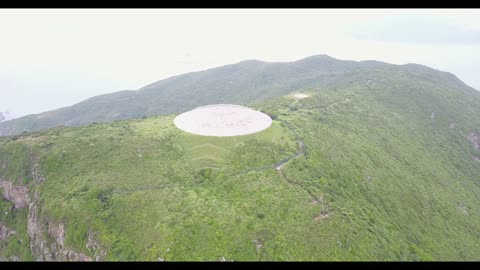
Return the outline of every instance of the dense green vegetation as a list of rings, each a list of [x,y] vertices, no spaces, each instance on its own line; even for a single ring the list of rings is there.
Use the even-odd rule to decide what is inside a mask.
[[[182,132],[174,127],[172,115],[70,128],[62,127],[9,138],[0,138],[0,176],[27,185],[32,193],[39,192],[42,218],[66,224],[65,246],[91,256],[92,252],[85,247],[89,230],[98,232],[98,238],[108,251],[105,260],[254,260],[480,260],[480,166],[480,152],[467,137],[472,132],[480,137],[480,93],[467,87],[451,75],[415,65],[401,67],[372,68],[367,71],[350,73],[337,82],[301,88],[312,96],[295,102],[290,94],[249,104],[275,117],[274,126],[260,133],[232,138],[203,137]],[[1,257],[8,257],[15,252],[23,259],[29,259],[26,230],[26,209],[16,209],[1,218],[0,222],[17,230],[24,242],[10,242],[0,252]],[[279,170],[265,168],[298,151],[297,138],[305,142],[306,154],[292,160]],[[46,180],[38,185],[31,178],[32,155],[36,157]],[[7,210],[9,203],[2,202],[1,208]],[[9,165],[1,167],[7,160]]]

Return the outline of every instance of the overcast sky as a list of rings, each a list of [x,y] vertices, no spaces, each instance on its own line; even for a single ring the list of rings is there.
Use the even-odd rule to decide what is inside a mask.
[[[20,10],[5,9],[0,11],[0,111],[8,109],[19,116],[68,106],[95,95],[122,90],[135,90],[145,85],[170,76],[214,67],[250,59],[269,61],[293,61],[316,54],[327,54],[338,59],[353,60],[377,60],[396,64],[417,63],[453,73],[473,88],[480,89],[480,9],[399,10],[381,9],[336,10],[332,9],[300,10],[267,10],[263,9],[219,10],[171,10],[114,9]]]

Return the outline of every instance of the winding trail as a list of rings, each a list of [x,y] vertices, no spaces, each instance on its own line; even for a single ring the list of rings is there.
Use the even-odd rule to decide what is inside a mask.
[[[245,174],[254,171],[258,172],[270,169],[275,169],[278,175],[283,179],[289,184],[298,188],[302,189],[308,193],[312,198],[314,202],[322,202],[322,210],[319,215],[315,217],[315,221],[325,218],[329,216],[328,211],[324,211],[324,205],[323,196],[318,197],[311,191],[299,183],[296,182],[289,178],[284,174],[282,170],[283,166],[292,160],[304,155],[307,157],[308,154],[307,149],[303,140],[291,124],[284,120],[279,120],[293,133],[297,142],[299,146],[299,150],[292,155],[276,163],[256,168],[250,169],[233,174],[230,176],[235,176]]]
[[[293,159],[295,159],[299,157],[304,154],[305,154],[305,146],[303,142],[304,141],[297,141],[299,145],[299,149],[301,149],[293,155],[282,160],[277,163],[274,164],[273,167],[275,170],[279,170],[286,164]]]
[[[248,173],[254,171],[258,172],[270,169],[280,170],[284,165],[293,159],[300,157],[301,155],[305,155],[307,153],[305,145],[303,141],[298,134],[289,123],[283,120],[278,120],[280,121],[285,124],[285,125],[295,136],[295,138],[299,146],[299,150],[297,152],[290,156],[276,163],[262,166],[260,167],[250,168],[234,173],[228,176],[234,176],[243,175]]]

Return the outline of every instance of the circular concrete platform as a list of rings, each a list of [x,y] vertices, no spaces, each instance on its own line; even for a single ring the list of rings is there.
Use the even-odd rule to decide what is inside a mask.
[[[224,137],[229,136],[237,136],[255,133],[263,130],[269,127],[272,123],[272,119],[266,114],[244,106],[229,104],[216,104],[212,105],[202,106],[178,115],[174,120],[174,124],[180,129],[187,132],[199,135],[208,136]]]

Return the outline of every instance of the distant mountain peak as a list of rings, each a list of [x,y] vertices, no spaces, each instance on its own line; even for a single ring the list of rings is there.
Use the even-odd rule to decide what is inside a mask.
[[[318,55],[313,55],[309,57],[306,58],[327,58],[334,59],[334,58],[326,54],[316,54]]]
[[[326,54],[317,54],[319,55],[315,55],[304,58],[296,61],[297,62],[307,61],[312,60],[338,60]]]
[[[247,60],[241,61],[235,64],[232,65],[255,65],[264,64],[267,62],[256,59],[251,59]]]

